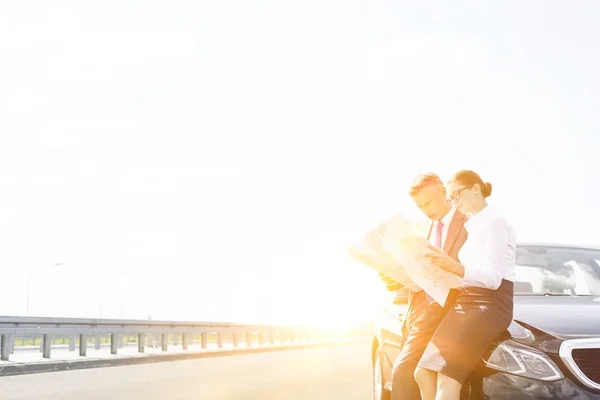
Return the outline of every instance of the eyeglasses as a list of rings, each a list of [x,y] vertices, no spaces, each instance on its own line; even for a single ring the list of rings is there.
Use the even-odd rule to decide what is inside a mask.
[[[474,185],[468,185],[470,186],[466,186],[459,189],[450,194],[449,198],[448,199],[449,201],[458,200],[459,196],[460,198],[460,193],[464,190],[471,188]]]

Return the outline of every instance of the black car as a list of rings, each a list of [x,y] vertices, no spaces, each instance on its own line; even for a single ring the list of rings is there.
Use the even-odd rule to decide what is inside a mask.
[[[514,303],[514,320],[505,335],[497,340],[463,387],[462,399],[572,399],[600,399],[600,248],[547,244],[518,244],[516,258],[517,264]],[[372,346],[374,396],[375,400],[390,399],[392,366],[401,349],[401,327],[407,307],[407,295],[400,290],[393,303],[385,311],[377,324]]]

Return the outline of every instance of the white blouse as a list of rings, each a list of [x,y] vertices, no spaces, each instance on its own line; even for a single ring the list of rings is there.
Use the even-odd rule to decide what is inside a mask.
[[[462,280],[465,286],[473,286],[486,288],[494,290],[500,287],[503,279],[515,282],[515,258],[516,246],[515,233],[511,225],[502,214],[492,206],[488,205],[482,210],[470,218],[464,225],[468,233],[467,239],[459,252],[459,259],[464,267],[464,276]]]

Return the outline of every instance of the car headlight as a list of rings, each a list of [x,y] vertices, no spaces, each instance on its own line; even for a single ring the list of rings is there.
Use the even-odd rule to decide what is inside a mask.
[[[556,381],[564,378],[564,376],[554,362],[544,353],[533,348],[509,340],[502,343],[495,349],[485,362],[488,367],[503,372],[529,378],[546,381]]]

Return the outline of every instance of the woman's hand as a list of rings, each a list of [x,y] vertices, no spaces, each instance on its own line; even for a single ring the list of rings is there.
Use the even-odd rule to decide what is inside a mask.
[[[464,266],[460,263],[452,259],[451,257],[441,250],[435,247],[428,244],[427,246],[433,253],[426,254],[425,258],[433,264],[440,268],[444,270],[452,273],[460,277],[460,278],[464,277]]]

